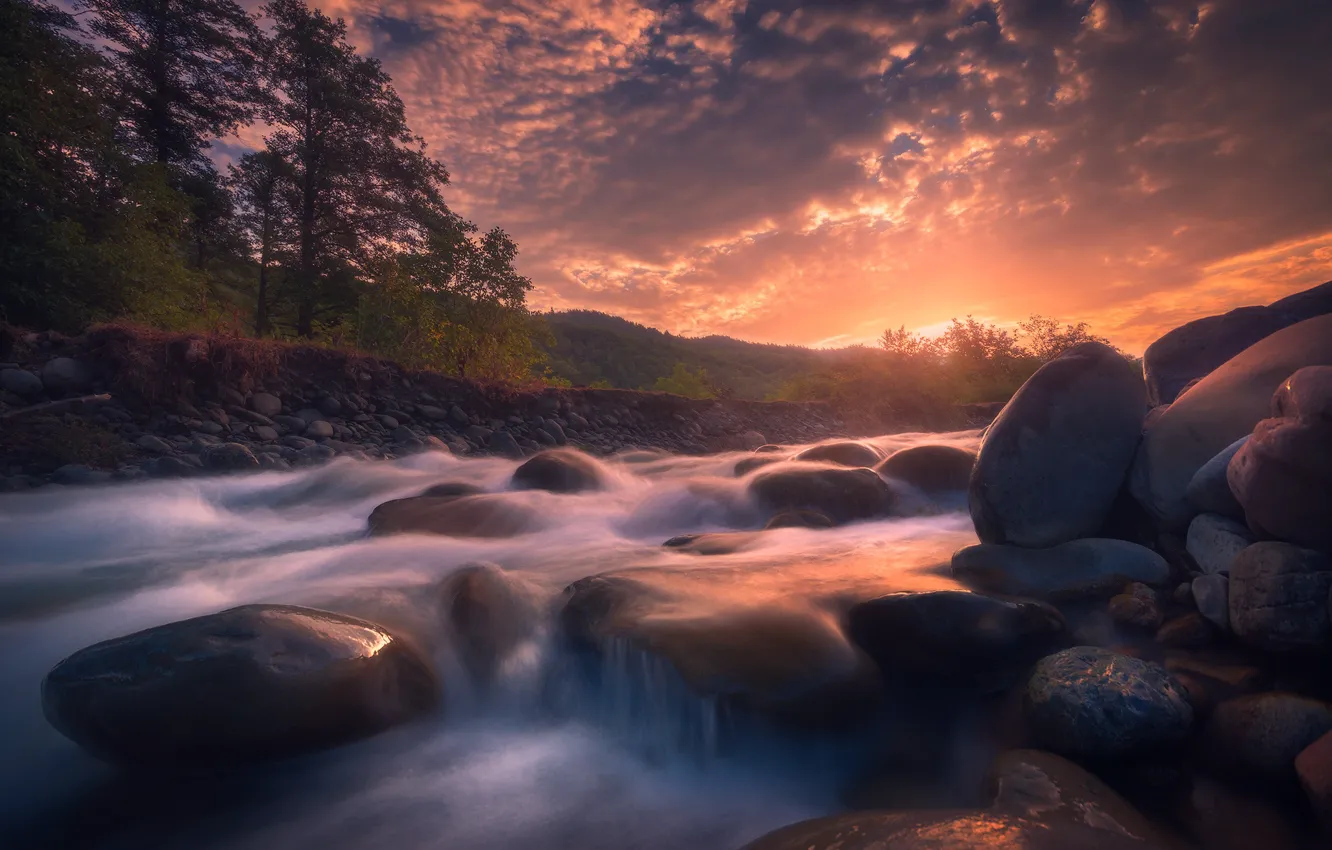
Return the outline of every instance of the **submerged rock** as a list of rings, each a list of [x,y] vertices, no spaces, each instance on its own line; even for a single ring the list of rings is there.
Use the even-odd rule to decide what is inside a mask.
[[[1332,591],[1332,559],[1320,553],[1279,542],[1261,542],[1245,548],[1233,561],[1228,585],[1229,621],[1233,632],[1246,642],[1268,650],[1281,651],[1318,650],[1332,645],[1332,615],[1329,611],[1329,595]]]
[[[1036,666],[1025,692],[1025,712],[1030,730],[1040,742],[1056,752],[1076,757],[1116,758],[1179,742],[1189,734],[1194,715],[1184,687],[1161,666],[1096,647],[1073,647],[1042,659]]]
[[[1161,585],[1170,578],[1170,567],[1162,556],[1151,549],[1123,540],[1088,538],[1045,549],[1030,549],[992,544],[979,544],[963,548],[952,556],[952,575],[972,588],[991,593],[1052,599],[1068,599],[1114,595],[1126,582],[1136,581],[1151,585]]]
[[[515,470],[511,482],[513,489],[534,489],[560,493],[574,493],[604,489],[605,477],[599,464],[589,456],[572,449],[556,449],[542,452],[526,461]]]
[[[824,514],[817,511],[805,510],[793,510],[780,513],[772,517],[764,526],[765,530],[796,527],[811,528],[828,528],[834,525],[831,519]]]
[[[743,477],[753,471],[772,464],[780,462],[784,459],[777,456],[761,454],[742,459],[735,464],[733,470],[735,477]]]
[[[910,447],[895,451],[875,469],[881,475],[904,482],[930,495],[967,489],[977,453],[968,450],[946,445],[924,445]]]
[[[760,540],[757,532],[713,532],[709,533],[682,535],[668,539],[661,545],[665,547],[700,555],[716,555],[731,554],[747,548]]]
[[[440,598],[455,647],[462,662],[474,679],[484,684],[490,682],[504,662],[518,647],[535,636],[540,625],[537,594],[518,577],[491,563],[477,563],[463,566],[446,578],[441,587]]]
[[[1295,760],[1304,749],[1332,730],[1332,704],[1290,693],[1275,692],[1243,696],[1220,703],[1212,714],[1203,736],[1204,750],[1215,764],[1238,777],[1291,784],[1296,777]]]
[[[981,541],[1031,547],[1048,547],[1097,533],[1105,525],[1140,440],[1142,420],[1147,408],[1142,378],[1119,352],[1101,343],[1082,343],[1041,367],[1021,388],[986,432],[972,476],[969,495],[971,515]]]
[[[823,514],[837,524],[887,516],[895,501],[894,494],[886,482],[870,468],[784,468],[760,473],[748,483],[748,491],[765,512],[772,514],[795,510],[812,510]]]
[[[544,526],[543,518],[533,509],[498,494],[459,497],[420,496],[389,501],[376,507],[368,519],[370,534],[375,535],[402,533],[425,533],[464,537],[496,538],[514,536],[538,530]]]
[[[116,762],[194,767],[278,757],[333,746],[371,735],[435,708],[439,700],[439,683],[431,666],[411,647],[373,623],[325,611],[281,605],[249,605],[150,629],[85,648],[59,663],[42,682],[42,708],[51,725],[94,755]]]
[[[842,441],[814,446],[795,455],[793,459],[797,461],[830,463],[848,467],[873,467],[883,459],[883,454],[876,448],[867,444],[853,441]]]
[[[467,496],[479,495],[485,492],[480,486],[466,482],[446,482],[433,485],[418,495],[428,497],[453,498]]]

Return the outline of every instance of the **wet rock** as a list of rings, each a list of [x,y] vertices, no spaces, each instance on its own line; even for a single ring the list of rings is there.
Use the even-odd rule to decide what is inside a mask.
[[[890,513],[895,497],[887,483],[872,470],[860,468],[785,468],[758,473],[749,481],[748,492],[768,515],[794,510],[810,510],[822,513],[837,524],[886,516]]]
[[[1025,698],[1025,712],[1030,730],[1043,745],[1062,755],[1093,758],[1116,758],[1179,742],[1188,735],[1194,715],[1183,688],[1165,669],[1157,665],[1095,647],[1073,647],[1040,660],[1028,683]]]
[[[1255,541],[1247,526],[1217,514],[1200,514],[1190,523],[1186,539],[1186,549],[1203,573],[1228,575],[1233,562],[1240,552]]]
[[[1329,613],[1328,599],[1332,588],[1332,561],[1325,555],[1280,542],[1259,542],[1243,550],[1233,563],[1228,588],[1230,625],[1235,634],[1247,643],[1272,651],[1316,650],[1328,647],[1332,640],[1332,617]]]
[[[731,554],[748,548],[759,541],[760,535],[755,532],[714,532],[708,533],[681,535],[666,540],[662,546],[700,555],[718,555]]]
[[[327,445],[312,444],[298,450],[296,460],[301,466],[314,466],[329,462],[337,455],[337,451],[331,446]]]
[[[282,402],[280,398],[269,393],[261,392],[252,395],[250,399],[250,408],[260,414],[270,418],[275,417],[282,412]]]
[[[1230,632],[1229,611],[1229,579],[1224,575],[1215,574],[1195,577],[1191,584],[1192,597],[1199,613],[1210,622],[1225,632]]]
[[[1159,521],[1173,528],[1183,528],[1193,516],[1193,509],[1186,495],[1189,482],[1203,465],[1243,436],[1251,433],[1258,422],[1270,416],[1272,393],[1294,372],[1304,366],[1332,363],[1332,314],[1294,324],[1252,345],[1212,372],[1176,402],[1146,431],[1129,480],[1133,496]]]
[[[1079,344],[1045,365],[1025,383],[986,432],[971,480],[969,498],[972,518],[982,542],[1045,548],[1096,533],[1106,523],[1138,444],[1146,404],[1142,378],[1121,354],[1098,342]]]
[[[794,510],[780,513],[772,517],[764,526],[764,530],[799,527],[806,528],[828,528],[833,526],[832,520],[820,512],[808,510]]]
[[[1163,619],[1157,594],[1149,587],[1139,582],[1130,583],[1127,591],[1111,598],[1108,607],[1109,612],[1115,623],[1124,628],[1142,631],[1155,631],[1161,626]]]
[[[325,439],[334,437],[334,430],[332,425],[326,421],[322,420],[315,420],[307,423],[304,436],[311,439]]]
[[[1227,470],[1232,458],[1251,437],[1247,434],[1228,446],[1200,467],[1190,480],[1186,490],[1186,497],[1192,508],[1200,513],[1211,513],[1235,520],[1243,520],[1243,509],[1231,490],[1227,477]]]
[[[173,453],[175,448],[172,444],[153,434],[143,434],[135,441],[135,445],[139,448],[150,453],[162,455]]]
[[[1332,472],[1332,423],[1324,420],[1310,421],[1292,418],[1266,419],[1256,425],[1251,439],[1236,453],[1228,468],[1228,480],[1232,491],[1243,509],[1247,524],[1261,537],[1280,539],[1301,546],[1332,551]]]
[[[41,371],[41,380],[46,390],[57,395],[67,395],[80,393],[90,388],[93,378],[91,369],[81,361],[66,357],[57,357],[44,364]]]
[[[439,686],[433,670],[417,652],[373,623],[324,611],[280,605],[249,605],[142,631],[83,649],[58,664],[42,682],[42,708],[51,725],[94,755],[116,762],[189,767],[252,761],[334,746],[371,735],[431,710],[439,701]]]
[[[768,455],[755,455],[755,456],[744,458],[737,462],[734,467],[734,475],[737,477],[743,477],[751,472],[755,470],[781,461],[784,458]]]
[[[18,368],[7,368],[0,371],[0,389],[14,394],[23,398],[32,398],[41,395],[44,391],[43,381],[35,374]]]
[[[498,495],[480,495],[463,497],[418,496],[390,501],[376,507],[368,519],[371,535],[384,535],[398,533],[424,533],[463,537],[495,538],[516,536],[538,530],[544,525],[540,516],[531,508]]]
[[[492,681],[506,659],[517,649],[536,635],[540,623],[537,592],[518,577],[491,563],[477,563],[463,566],[446,578],[441,589],[441,601],[454,646],[464,665],[475,680],[484,684]]]
[[[1193,841],[1189,846],[1211,850],[1315,850],[1319,845],[1311,842],[1301,823],[1287,810],[1274,804],[1267,795],[1250,793],[1204,776],[1194,776],[1188,794],[1171,813],[1172,819],[1180,823],[1185,833]]]
[[[1332,836],[1332,731],[1325,734],[1302,750],[1295,760],[1296,772],[1302,787],[1316,815],[1328,834]]]
[[[249,448],[242,444],[230,442],[207,446],[202,454],[202,460],[205,468],[214,471],[242,471],[259,468],[259,462]]]
[[[1272,411],[1273,417],[1292,418],[1312,423],[1321,422],[1332,422],[1332,366],[1312,366],[1297,370],[1279,387],[1273,397]]]
[[[605,476],[600,465],[587,455],[572,449],[556,449],[542,452],[520,465],[513,474],[510,484],[513,489],[535,489],[558,493],[574,493],[605,489]]]
[[[976,458],[975,452],[947,445],[921,445],[898,450],[882,462],[875,470],[881,475],[904,482],[930,495],[967,489]]]
[[[446,498],[479,495],[485,492],[480,486],[466,482],[446,482],[433,485],[422,492],[419,496]]]
[[[1332,730],[1332,704],[1290,693],[1274,692],[1244,696],[1225,701],[1216,707],[1204,731],[1203,750],[1218,767],[1240,778],[1292,784],[1296,778],[1295,760],[1303,750]]]
[[[506,431],[497,431],[491,434],[487,443],[487,448],[491,451],[506,457],[514,458],[523,457],[523,452],[513,435]]]
[[[895,593],[858,604],[848,614],[848,632],[853,642],[866,651],[885,673],[928,678],[948,685],[992,692],[1009,686],[1066,631],[1066,623],[1057,609],[1040,602],[1021,600],[1000,600],[968,592],[948,590],[918,593]]]
[[[952,557],[952,575],[970,587],[990,593],[1051,599],[1068,599],[1112,596],[1130,580],[1158,586],[1170,578],[1170,566],[1158,553],[1133,543],[1112,539],[1086,538],[1042,550],[992,544],[979,544],[961,549]]]
[[[883,459],[882,453],[870,445],[852,441],[841,441],[814,446],[795,455],[793,459],[798,461],[830,463],[848,467],[873,467]]]
[[[307,438],[295,435],[289,435],[281,438],[281,445],[300,451],[300,450],[316,446],[315,442]]]
[[[1209,650],[1207,655],[1194,654],[1186,649],[1176,649],[1167,654],[1164,662],[1167,670],[1186,688],[1196,717],[1208,717],[1217,704],[1229,699],[1262,691],[1271,688],[1271,676],[1265,671],[1243,661],[1217,654],[1215,650]]]
[[[1162,645],[1181,648],[1197,648],[1209,646],[1216,641],[1216,629],[1201,613],[1193,612],[1178,617],[1165,623],[1156,633],[1155,640]]]

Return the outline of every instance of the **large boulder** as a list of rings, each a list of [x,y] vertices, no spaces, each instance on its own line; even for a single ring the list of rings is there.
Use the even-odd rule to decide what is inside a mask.
[[[478,495],[474,496],[419,496],[389,501],[373,509],[368,521],[370,533],[376,535],[403,533],[423,533],[462,537],[495,538],[510,537],[539,530],[544,524],[541,517],[534,509],[500,495]]]
[[[1309,547],[1332,552],[1332,420],[1288,417],[1267,419],[1258,423],[1251,437],[1235,455],[1228,466],[1228,481],[1250,527],[1262,537],[1274,538]]]
[[[535,637],[541,624],[538,594],[519,577],[491,563],[476,563],[463,566],[446,578],[442,584],[440,596],[444,615],[454,647],[461,661],[473,678],[483,684],[492,681],[507,659],[526,642]]]
[[[1025,383],[986,432],[972,476],[969,490],[970,512],[981,541],[1044,548],[1098,533],[1107,521],[1139,442],[1146,405],[1142,379],[1127,359],[1107,345],[1091,342],[1078,345],[1043,366]]]
[[[1187,736],[1193,723],[1193,711],[1183,686],[1169,673],[1158,665],[1096,647],[1069,648],[1039,661],[1027,685],[1024,706],[1029,728],[1043,745],[1058,753],[1075,757],[1115,758],[1148,751],[1156,747],[1177,743]]]
[[[1296,759],[1304,749],[1332,730],[1332,704],[1286,692],[1271,692],[1238,697],[1221,703],[1212,714],[1203,735],[1203,749],[1218,766],[1239,777],[1269,782],[1293,784],[1296,777]]]
[[[1288,327],[1254,344],[1212,372],[1178,400],[1146,429],[1129,481],[1133,496],[1159,521],[1172,528],[1182,529],[1195,513],[1186,495],[1189,483],[1202,466],[1239,439],[1252,432],[1259,421],[1269,417],[1273,393],[1293,373],[1304,366],[1332,364],[1332,315],[1323,315]]]
[[[960,549],[952,556],[952,575],[968,586],[987,593],[1061,600],[1114,595],[1130,580],[1158,586],[1170,579],[1170,567],[1163,557],[1155,551],[1131,542],[1105,538],[1085,538],[1046,549],[1031,549],[993,544],[978,544]]]
[[[439,684],[434,670],[415,649],[373,623],[325,611],[281,605],[249,605],[146,630],[84,648],[58,664],[42,682],[42,708],[51,725],[94,755],[116,762],[194,767],[277,757],[332,746],[374,734],[432,709],[439,701]]]
[[[1332,645],[1332,616],[1329,612],[1329,594],[1332,590],[1332,559],[1323,554],[1280,542],[1260,542],[1246,548],[1232,561],[1229,585],[1229,617],[1232,631],[1246,642],[1271,651],[1322,650]]]
[[[838,524],[853,521],[888,516],[895,501],[894,493],[885,481],[870,468],[798,468],[785,467],[758,473],[749,481],[748,491],[762,510],[770,515],[793,510],[810,510],[822,513]]]
[[[511,486],[515,489],[533,489],[561,493],[573,493],[603,489],[605,485],[605,476],[600,465],[587,455],[573,449],[556,449],[539,453],[519,466],[512,475]]]
[[[876,448],[867,444],[853,441],[841,441],[814,446],[793,456],[796,461],[829,463],[849,467],[873,467],[883,459],[883,454]]]
[[[946,685],[992,692],[1008,687],[1065,632],[1066,624],[1058,610],[1044,603],[1022,600],[1002,600],[963,591],[943,591],[894,593],[855,605],[848,614],[848,634],[887,673],[939,681]]]
[[[876,470],[880,475],[904,482],[930,495],[966,490],[976,461],[976,452],[948,445],[920,445],[898,450],[880,463]]]

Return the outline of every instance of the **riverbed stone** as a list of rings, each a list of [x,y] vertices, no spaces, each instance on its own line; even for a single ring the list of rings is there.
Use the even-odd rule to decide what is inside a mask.
[[[1029,728],[1039,742],[1057,753],[1074,757],[1117,758],[1179,742],[1187,736],[1193,723],[1193,712],[1183,686],[1161,666],[1094,646],[1065,649],[1038,662],[1027,685],[1024,706]]]
[[[1186,490],[1186,497],[1191,507],[1197,512],[1216,514],[1230,519],[1242,521],[1244,517],[1243,509],[1231,490],[1227,476],[1228,467],[1232,458],[1252,436],[1247,434],[1228,446],[1200,467],[1190,480]]]
[[[487,442],[487,448],[494,453],[511,458],[518,458],[523,456],[523,450],[511,433],[500,430],[492,433]]]
[[[143,434],[134,442],[138,448],[151,453],[160,455],[173,453],[175,448],[172,444],[153,434]]]
[[[57,395],[68,395],[83,392],[90,388],[93,380],[92,369],[83,361],[67,357],[58,357],[46,362],[41,369],[41,380],[46,390]]]
[[[1268,541],[1254,544],[1242,551],[1232,564],[1228,589],[1230,627],[1243,641],[1270,651],[1298,651],[1321,650],[1332,646],[1332,616],[1329,612],[1328,598],[1332,588],[1332,560],[1327,555],[1280,542]]]
[[[421,496],[389,501],[374,508],[368,520],[370,533],[377,536],[399,533],[424,533],[460,537],[499,538],[510,537],[537,531],[545,525],[541,516],[532,508],[496,494],[458,497]]]
[[[259,468],[259,463],[257,459],[247,446],[233,442],[226,442],[204,447],[202,454],[203,467],[213,471],[244,471]]]
[[[1226,632],[1230,632],[1229,609],[1229,580],[1226,575],[1214,574],[1195,577],[1192,581],[1191,588],[1193,600],[1200,614],[1216,626]]]
[[[325,611],[282,605],[249,605],[153,628],[84,648],[58,664],[42,682],[42,709],[51,725],[94,755],[114,762],[194,768],[279,757],[337,745],[372,735],[431,710],[439,703],[439,682],[429,663],[407,644],[374,623]]]
[[[1153,589],[1139,582],[1131,582],[1123,593],[1118,594],[1111,598],[1108,604],[1108,610],[1115,623],[1124,628],[1141,631],[1155,631],[1162,625],[1163,617],[1158,596]]]
[[[798,461],[830,463],[848,467],[873,467],[883,459],[883,454],[876,448],[864,443],[853,441],[840,441],[813,446],[795,455],[793,459]]]
[[[606,482],[605,474],[600,464],[588,455],[572,449],[554,449],[537,454],[520,465],[512,475],[510,486],[515,489],[535,489],[558,493],[576,493],[604,489]]]
[[[1228,575],[1234,560],[1240,552],[1255,542],[1253,536],[1248,527],[1241,523],[1221,515],[1204,513],[1197,516],[1190,523],[1186,538],[1186,550],[1204,573]]]
[[[1203,734],[1203,750],[1217,766],[1238,777],[1278,783],[1293,783],[1296,778],[1296,759],[1304,749],[1332,730],[1332,705],[1316,699],[1285,692],[1269,692],[1238,697],[1221,703],[1212,714]]]
[[[753,471],[766,466],[782,461],[784,459],[776,456],[757,454],[756,455],[742,459],[736,462],[733,470],[735,477],[743,477]]]
[[[828,528],[834,525],[831,519],[824,514],[817,511],[805,510],[793,510],[782,512],[771,517],[764,526],[764,530],[769,530],[783,528]]]
[[[492,563],[480,562],[462,566],[443,581],[440,593],[441,605],[454,648],[473,679],[482,684],[491,683],[505,661],[522,645],[535,637],[540,626],[538,596],[535,590],[519,577]]]
[[[684,552],[706,556],[732,554],[748,548],[761,541],[759,533],[747,531],[715,532],[681,535],[665,540],[661,546]]]
[[[1090,342],[1075,346],[1043,366],[1023,385],[986,432],[969,485],[970,512],[980,540],[987,543],[1005,543],[1028,547],[1048,547],[1096,534],[1106,523],[1137,448],[1143,416],[1147,411],[1143,380],[1126,358],[1105,344]]]
[[[271,418],[275,417],[282,412],[282,400],[276,396],[265,392],[253,393],[250,399],[250,408],[261,415]]]
[[[793,510],[810,510],[820,512],[838,524],[887,516],[893,507],[895,496],[888,484],[870,468],[787,468],[758,472],[748,483],[748,491],[760,508],[770,515]]]
[[[1268,419],[1257,423],[1252,437],[1236,454],[1228,466],[1228,482],[1243,510],[1247,524],[1261,537],[1279,539],[1298,545],[1332,552],[1332,422],[1321,420],[1312,421],[1289,417]]]
[[[902,481],[930,495],[966,490],[976,461],[976,452],[949,445],[919,445],[898,450],[879,464],[876,470],[880,475]]]
[[[334,430],[332,425],[328,422],[321,419],[318,419],[308,422],[304,434],[305,437],[312,439],[327,439],[334,437]]]
[[[978,544],[958,550],[952,557],[952,573],[955,578],[972,588],[989,593],[1057,600],[1113,596],[1128,582],[1136,581],[1151,585],[1163,585],[1171,575],[1170,567],[1163,557],[1151,549],[1126,541],[1104,538],[1085,538],[1046,549],[1032,549],[994,544]]]
[[[14,394],[23,398],[31,398],[42,395],[44,389],[43,381],[37,375],[22,369],[14,368],[0,369],[0,389]]]

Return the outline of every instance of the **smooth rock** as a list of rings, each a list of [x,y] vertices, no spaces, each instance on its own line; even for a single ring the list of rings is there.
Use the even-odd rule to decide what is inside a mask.
[[[1252,436],[1247,434],[1228,446],[1198,469],[1190,480],[1186,490],[1186,497],[1194,510],[1200,513],[1210,513],[1241,521],[1245,518],[1243,509],[1231,490],[1227,476],[1228,467],[1232,458]]]
[[[44,391],[44,386],[41,378],[37,375],[22,369],[12,368],[0,369],[0,389],[24,398],[31,398],[41,395]]]
[[[452,643],[464,665],[475,680],[482,683],[492,682],[506,660],[523,644],[535,637],[540,624],[537,592],[518,576],[490,563],[476,563],[462,566],[444,580],[440,594],[443,612],[450,631]]]
[[[749,480],[747,490],[760,508],[770,515],[793,510],[812,510],[823,514],[838,524],[888,516],[896,498],[887,483],[871,469],[859,468],[783,468],[759,473]]]
[[[523,451],[512,434],[506,431],[497,431],[492,433],[487,443],[487,448],[493,452],[509,458],[523,457]]]
[[[1332,705],[1315,699],[1284,692],[1272,692],[1238,697],[1224,702],[1216,707],[1204,731],[1202,742],[1204,751],[1217,766],[1240,778],[1292,784],[1296,778],[1295,760],[1303,750],[1332,730]]]
[[[326,395],[318,399],[315,406],[324,415],[330,417],[338,416],[342,411],[343,404],[335,397]]]
[[[153,628],[84,648],[58,664],[42,682],[42,710],[53,726],[93,754],[115,762],[189,767],[252,761],[334,746],[374,734],[432,709],[439,702],[439,685],[433,669],[414,649],[371,622],[328,612],[282,605],[250,605]]]
[[[1332,732],[1328,732],[1302,750],[1295,760],[1296,772],[1302,787],[1314,811],[1328,834],[1332,836]]]
[[[731,554],[748,548],[761,540],[757,532],[742,532],[717,532],[682,535],[671,538],[662,543],[663,547],[705,556]]]
[[[952,575],[972,588],[989,593],[1050,599],[1068,599],[1112,596],[1130,580],[1160,586],[1170,578],[1171,570],[1164,558],[1153,550],[1130,542],[1114,539],[1086,538],[1042,550],[992,544],[978,544],[960,549],[952,557]]]
[[[296,416],[308,424],[317,421],[325,421],[325,415],[319,409],[307,407],[297,411]]]
[[[767,443],[767,438],[760,432],[753,430],[747,430],[738,435],[738,441],[742,449],[755,450]]]
[[[331,424],[323,420],[315,420],[307,423],[307,426],[303,436],[312,439],[324,439],[334,437],[334,430]]]
[[[1293,418],[1312,423],[1332,423],[1332,366],[1312,366],[1296,370],[1277,390],[1272,399],[1272,416],[1278,418]]]
[[[841,441],[814,446],[797,454],[792,458],[797,461],[829,463],[849,467],[873,467],[883,459],[882,453],[874,447],[864,443],[849,441]],[[761,447],[761,443],[755,448]]]
[[[86,486],[104,483],[111,480],[111,473],[79,464],[65,464],[54,470],[51,475],[51,482],[71,486]]]
[[[202,460],[205,468],[215,471],[242,471],[259,468],[259,462],[252,452],[245,445],[230,442],[207,446],[202,454]]]
[[[275,428],[268,426],[255,426],[253,429],[256,439],[268,442],[276,441],[279,436],[278,432]]]
[[[757,469],[776,463],[780,462],[783,458],[766,455],[757,455],[742,459],[736,463],[733,470],[736,477],[742,477]]]
[[[1243,550],[1232,565],[1228,590],[1229,618],[1232,631],[1245,642],[1272,651],[1320,650],[1332,646],[1332,617],[1329,613],[1328,599],[1332,589],[1332,559],[1320,553],[1279,542],[1259,542]]]
[[[143,434],[135,441],[135,445],[142,450],[161,455],[173,453],[175,448],[172,444],[153,434]]]
[[[250,408],[261,415],[272,418],[280,414],[282,410],[282,402],[280,398],[268,393],[260,392],[252,395],[250,399]]]
[[[876,470],[880,475],[902,481],[930,495],[967,489],[977,453],[968,450],[946,445],[922,445],[905,448],[895,452],[877,466]]]
[[[1047,657],[1038,662],[1026,688],[1025,713],[1030,730],[1043,745],[1060,754],[1087,758],[1117,758],[1180,742],[1189,734],[1194,714],[1183,687],[1161,666],[1096,647],[1074,647]]]
[[[527,460],[516,469],[510,481],[512,489],[534,489],[560,493],[574,493],[605,489],[605,474],[600,464],[588,455],[572,449],[555,449],[542,452]]]
[[[1142,420],[1147,408],[1142,378],[1127,359],[1111,348],[1099,343],[1082,343],[1041,367],[1019,390],[986,432],[972,475],[969,493],[970,513],[981,541],[1043,548],[1096,534],[1106,523],[1140,440]]]
[[[462,537],[494,538],[515,536],[536,531],[545,526],[542,518],[533,509],[499,495],[480,495],[467,497],[420,496],[389,501],[373,509],[368,521],[371,535],[382,535],[398,533],[426,533]]]
[[[1209,646],[1215,643],[1217,635],[1215,627],[1200,612],[1191,612],[1164,623],[1157,632],[1155,638],[1156,642],[1165,646],[1181,648],[1199,648]]]
[[[832,520],[820,512],[808,510],[793,510],[783,512],[775,515],[765,523],[764,530],[770,530],[782,528],[828,528],[833,526]]]
[[[151,477],[161,478],[182,477],[198,474],[202,469],[179,458],[171,456],[163,456],[148,459],[141,466],[144,472]]]
[[[447,418],[448,412],[439,407],[431,405],[418,405],[416,409],[419,414],[424,418],[433,421],[441,421]]]
[[[1253,536],[1246,525],[1220,515],[1204,513],[1195,517],[1189,526],[1186,538],[1186,550],[1204,573],[1228,575],[1232,564],[1237,555],[1254,542]]]
[[[1193,600],[1200,614],[1224,632],[1230,632],[1228,576],[1215,574],[1199,576],[1193,579],[1191,586]]]
[[[46,391],[59,395],[75,394],[87,390],[91,386],[93,378],[91,369],[81,361],[66,357],[57,357],[44,364],[41,370],[41,379]]]
[[[433,485],[420,494],[420,496],[439,497],[444,498],[479,495],[485,492],[480,486],[467,482],[446,482]]]
[[[1263,420],[1255,427],[1252,438],[1237,452],[1228,467],[1228,479],[1231,489],[1242,508],[1248,526],[1261,537],[1280,539],[1298,545],[1332,552],[1332,422],[1283,418]]]
[[[1205,377],[1183,397],[1179,399],[1146,431],[1129,480],[1133,495],[1154,517],[1171,528],[1183,528],[1194,514],[1186,494],[1189,482],[1202,466],[1234,442],[1253,431],[1258,422],[1270,416],[1271,400],[1276,389],[1301,366],[1332,364],[1332,315],[1324,315],[1287,327],[1255,343]]]
[[[1157,630],[1164,621],[1157,594],[1149,587],[1139,582],[1130,583],[1127,592],[1118,594],[1111,598],[1108,604],[1108,610],[1115,623],[1121,627],[1149,632]]]

